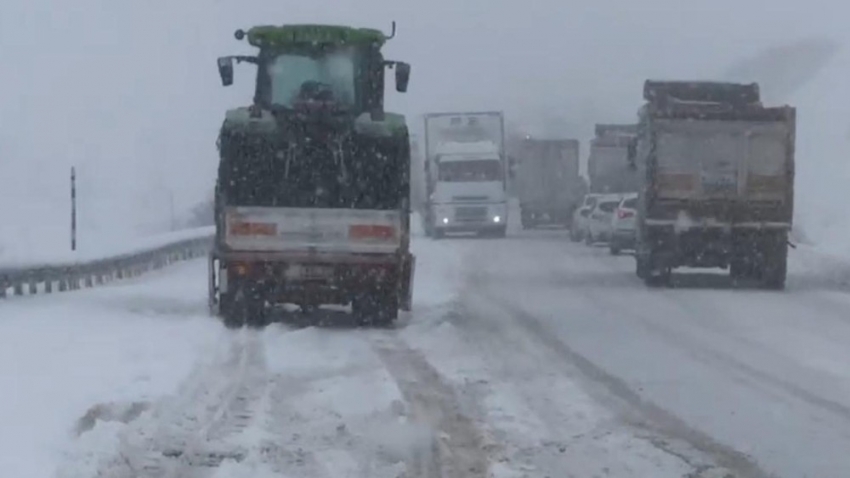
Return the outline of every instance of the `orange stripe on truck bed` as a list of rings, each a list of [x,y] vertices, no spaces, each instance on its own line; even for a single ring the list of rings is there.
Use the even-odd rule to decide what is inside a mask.
[[[698,176],[691,174],[658,174],[656,177],[656,187],[661,190],[690,191],[696,189],[698,182]]]
[[[763,193],[768,192],[772,193],[779,192],[784,192],[786,188],[787,180],[784,175],[757,175],[750,173],[747,179],[747,193]]]
[[[379,225],[351,225],[349,228],[349,238],[356,239],[394,239],[396,235],[395,228],[391,226]]]
[[[277,225],[273,223],[262,223],[240,222],[235,223],[230,223],[229,232],[232,235],[272,236],[277,235]]]

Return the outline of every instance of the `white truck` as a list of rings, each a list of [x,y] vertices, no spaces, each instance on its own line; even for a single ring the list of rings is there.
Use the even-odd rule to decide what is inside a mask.
[[[507,165],[504,150],[504,120],[501,112],[467,112],[463,113],[432,113],[424,116],[425,133],[426,213],[424,219],[425,233],[434,238],[442,238],[446,233],[467,232],[504,237],[507,229],[508,209],[506,182]]]

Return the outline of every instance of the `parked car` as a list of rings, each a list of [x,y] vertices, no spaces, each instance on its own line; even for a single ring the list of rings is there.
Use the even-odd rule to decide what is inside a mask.
[[[611,233],[609,244],[609,249],[612,255],[617,255],[623,250],[634,250],[636,242],[636,238],[637,194],[626,194],[618,205],[612,218]]]
[[[597,200],[602,195],[597,193],[586,194],[581,205],[573,213],[573,217],[570,228],[570,239],[574,242],[578,242],[583,239],[587,228],[587,219]]]
[[[605,195],[598,198],[587,219],[587,226],[584,238],[586,244],[591,245],[601,242],[607,243],[611,236],[612,228],[612,220],[616,209],[620,203],[622,195]]]

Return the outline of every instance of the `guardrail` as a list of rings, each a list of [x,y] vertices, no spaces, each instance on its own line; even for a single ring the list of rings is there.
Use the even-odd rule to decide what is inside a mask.
[[[212,234],[199,237],[183,238],[167,244],[141,249],[137,251],[100,259],[49,265],[4,266],[0,265],[0,299],[13,295],[20,296],[77,290],[96,286],[122,279],[136,277],[146,272],[163,268],[174,263],[206,255],[212,246]]]

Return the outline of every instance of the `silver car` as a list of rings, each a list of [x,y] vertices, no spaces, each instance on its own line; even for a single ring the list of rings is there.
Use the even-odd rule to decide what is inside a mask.
[[[637,194],[629,194],[624,196],[616,208],[611,221],[611,230],[609,244],[609,249],[612,255],[618,255],[623,249],[634,250],[636,243],[636,228],[637,204],[638,198]]]
[[[584,238],[587,245],[591,245],[600,242],[607,243],[610,239],[612,230],[611,225],[615,212],[622,199],[622,195],[616,194],[607,194],[601,196],[597,199],[586,220],[587,227]]]
[[[572,241],[577,242],[581,241],[585,236],[587,228],[588,217],[598,198],[602,196],[602,194],[594,194],[585,195],[582,205],[574,211],[569,234]]]

